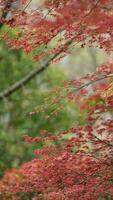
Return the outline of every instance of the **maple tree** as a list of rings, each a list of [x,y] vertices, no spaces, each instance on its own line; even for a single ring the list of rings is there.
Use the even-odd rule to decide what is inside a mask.
[[[71,1],[45,1],[43,5],[34,10],[29,13],[27,9],[30,5],[28,1],[19,1],[21,5],[19,9],[13,8],[12,3],[19,2],[15,0],[13,1],[1,1],[3,6],[2,11],[1,22],[1,26],[6,25],[12,29],[12,28],[17,30],[15,37],[11,38],[7,30],[3,35],[2,33],[0,38],[5,40],[13,48],[21,48],[28,52],[33,51],[33,57],[38,61],[40,61],[40,69],[39,67],[28,74],[28,75],[18,82],[10,87],[8,90],[3,91],[0,95],[0,99],[8,96],[21,87],[29,82],[33,78],[38,74],[44,71],[52,61],[58,60],[66,54],[70,52],[74,45],[80,43],[82,48],[86,43],[90,46],[93,44],[107,50],[112,50],[112,0],[106,1],[100,0],[91,2],[93,0],[85,1],[79,1],[75,0]],[[57,45],[51,47],[51,42],[57,39]],[[6,17],[9,9],[10,11],[10,17]],[[97,45],[96,40],[99,44]],[[38,55],[37,52],[37,47],[38,49]]]
[[[68,130],[60,132],[56,135],[44,130],[40,132],[40,136],[33,138],[26,135],[23,140],[28,143],[41,143],[43,147],[34,151],[36,158],[28,163],[23,164],[20,169],[13,169],[6,172],[3,178],[0,182],[0,194],[2,199],[26,199],[39,200],[43,199],[48,200],[66,200],[70,199],[75,200],[80,200],[84,199],[88,200],[113,199],[113,119],[112,115],[113,109],[113,63],[110,61],[104,65],[99,66],[97,70],[94,74],[88,74],[78,80],[73,80],[69,82],[65,82],[62,88],[52,91],[55,96],[51,101],[51,105],[58,104],[64,97],[67,101],[77,102],[81,110],[85,112],[86,116],[86,122],[84,126],[79,125],[75,127],[70,127]],[[3,14],[1,18],[1,24],[5,24],[11,28],[18,28],[16,35],[12,39],[7,32],[1,35],[1,39],[3,39],[13,48],[21,48],[28,53],[32,53],[33,57],[41,64],[41,68],[37,69],[9,88],[1,93],[1,98],[10,95],[22,86],[20,84],[25,84],[40,72],[47,68],[52,61],[57,61],[67,54],[71,52],[72,46],[80,43],[82,48],[86,44],[90,46],[97,46],[106,50],[109,55],[112,51],[113,31],[113,8],[111,0],[99,0],[95,1],[89,0],[46,0],[41,7],[29,13],[27,10],[30,2],[22,1],[23,9],[15,10],[11,6],[11,0],[8,5],[3,6]],[[12,14],[10,19],[5,18],[9,8]],[[56,38],[58,44],[53,47],[49,44]],[[43,111],[43,106],[31,113],[32,114]],[[40,48],[38,53],[33,50]],[[65,91],[62,95],[62,89]],[[2,1],[3,5],[6,1]],[[59,109],[64,109],[63,106]],[[57,111],[52,114],[57,114]]]

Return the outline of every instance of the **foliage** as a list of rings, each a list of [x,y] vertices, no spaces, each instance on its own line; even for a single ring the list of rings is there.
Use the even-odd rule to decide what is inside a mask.
[[[52,199],[61,200],[80,200],[84,199],[88,200],[111,199],[113,198],[113,123],[112,115],[113,111],[113,64],[110,62],[105,65],[100,66],[95,74],[88,74],[80,79],[64,83],[64,93],[62,93],[62,87],[52,91],[53,97],[48,98],[44,101],[50,102],[50,109],[49,118],[53,118],[51,114],[56,114],[56,112],[51,111],[51,107],[58,105],[62,103],[65,110],[65,101],[69,102],[75,102],[82,111],[83,109],[86,116],[85,124],[81,125],[80,124],[73,126],[65,131],[59,130],[57,125],[57,134],[53,134],[52,131],[41,131],[39,135],[35,137],[25,135],[24,138],[26,143],[31,143],[41,144],[43,148],[34,150],[36,158],[31,161],[24,164],[18,170],[14,169],[6,172],[3,178],[0,182],[0,192],[2,200],[11,199],[54,200]],[[44,45],[43,51],[33,57],[40,62],[44,58],[45,66],[65,55],[65,53],[70,52],[69,46],[73,43],[82,43],[81,48],[87,43],[89,46],[93,44],[105,49],[109,54],[112,49],[112,32],[113,26],[112,19],[113,15],[112,8],[112,0],[99,0],[95,1],[87,0],[88,1],[68,0],[46,0],[43,5],[42,8],[35,12],[29,14],[26,10],[16,12],[12,12],[12,18],[3,22],[12,27],[20,27],[21,32],[14,38],[8,38],[8,34],[3,34],[1,38],[14,48],[22,48],[27,52],[33,53],[34,49]],[[60,40],[57,36],[57,43],[55,47],[52,47],[49,43],[59,32],[61,35]],[[41,106],[30,114],[41,113],[46,110],[46,107]],[[49,46],[51,47],[45,50],[45,46]],[[47,9],[47,15],[44,14]],[[66,100],[62,102],[62,99]]]
[[[28,114],[37,107],[41,107],[42,104],[45,103],[43,99],[47,96],[49,90],[54,88],[62,83],[65,79],[65,75],[62,70],[55,69],[50,68],[50,69],[35,79],[25,87],[23,86],[22,90],[17,92],[7,99],[5,97],[0,103],[0,175],[2,175],[4,170],[8,168],[14,167],[18,167],[21,163],[30,160],[32,157],[33,159],[32,150],[35,147],[30,147],[24,143],[22,138],[24,134],[35,136],[43,129],[46,129],[55,133],[57,132],[57,127],[60,130],[69,128],[70,123],[74,123],[75,119],[80,120],[80,118],[82,123],[82,118],[77,110],[77,107],[74,105],[68,105],[65,101],[65,110],[61,110],[60,115],[58,116],[53,116],[52,118],[46,119],[44,118],[48,115],[49,109],[45,112],[38,114],[32,115]],[[30,57],[20,50],[13,50],[8,47],[2,40],[0,46],[0,54],[1,58],[0,67],[0,72],[1,76],[0,83],[0,91],[5,89],[20,79],[31,70],[36,68],[37,63],[33,62]],[[70,115],[67,113],[70,112]]]
[[[34,151],[36,158],[30,162],[26,163],[18,170],[7,171],[4,177],[1,181],[1,193],[5,199],[10,198],[25,199],[23,198],[36,199],[58,199],[56,200],[65,199],[84,199],[91,200],[101,198],[113,198],[113,172],[112,168],[113,162],[112,158],[113,146],[113,138],[112,134],[113,130],[113,121],[111,117],[107,117],[107,112],[113,111],[113,97],[112,90],[109,94],[105,95],[106,92],[111,86],[107,80],[106,83],[99,82],[99,75],[94,74],[84,77],[82,77],[81,82],[77,81],[75,82],[79,84],[79,102],[81,102],[82,108],[87,109],[87,118],[86,125],[82,126],[78,125],[79,126],[72,127],[66,131],[60,131],[55,137],[51,132],[45,131],[40,131],[40,136],[35,138],[27,136],[24,136],[25,142],[32,144],[33,143],[42,143],[43,147],[42,149],[38,149]],[[85,81],[88,80],[93,80],[89,85],[93,83],[98,82],[92,88],[93,93],[91,95],[88,88],[86,91],[88,95],[83,98],[80,89],[84,82],[84,87],[86,86]],[[77,94],[73,92],[73,98],[70,99],[70,93],[67,93],[67,98],[71,101],[75,101],[77,98]],[[77,88],[73,86],[74,91],[78,89],[78,86]],[[107,75],[110,79],[111,74]],[[73,85],[73,81],[71,84]]]
[[[96,0],[92,2],[92,0],[83,1],[73,0],[50,1],[46,0],[42,6],[35,11],[27,12],[27,8],[18,10],[12,10],[12,18],[3,22],[13,28],[21,27],[21,31],[19,31],[15,37],[11,39],[8,33],[3,34],[2,38],[15,49],[19,48],[23,48],[26,52],[30,52],[38,47],[43,46],[41,52],[33,56],[38,60],[45,59],[45,55],[55,54],[54,59],[61,53],[65,54],[68,50],[68,46],[73,42],[76,44],[81,42],[83,47],[86,43],[91,45],[98,41],[98,46],[107,50],[112,50],[112,43],[110,42],[112,39],[112,35],[110,30],[112,30],[112,5],[111,0],[106,1],[102,0]],[[53,40],[57,41],[57,47],[51,47],[51,41]],[[45,49],[50,46],[50,49]],[[8,36],[9,36],[9,40],[8,41]]]

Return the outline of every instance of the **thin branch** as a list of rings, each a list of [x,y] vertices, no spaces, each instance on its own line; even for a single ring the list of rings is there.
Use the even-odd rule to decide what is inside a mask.
[[[24,8],[23,11],[25,11],[31,3],[33,1],[31,0],[30,0]]]
[[[100,139],[100,138],[95,135],[94,136],[95,138],[102,143],[108,146],[113,148],[113,144],[109,143],[109,141]]]
[[[99,81],[110,78],[111,77],[113,77],[113,74],[111,74],[104,76],[100,77],[93,81],[87,82],[89,83],[84,84],[77,88],[65,88],[67,89],[71,89],[76,92],[78,92],[78,91],[83,89],[84,88],[89,86]]]

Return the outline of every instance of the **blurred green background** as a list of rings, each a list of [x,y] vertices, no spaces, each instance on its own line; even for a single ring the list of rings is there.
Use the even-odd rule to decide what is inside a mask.
[[[5,170],[12,167],[18,167],[22,163],[27,161],[33,158],[32,151],[36,146],[31,146],[24,143],[23,139],[23,135],[28,134],[28,135],[37,136],[41,130],[47,130],[53,132],[54,134],[61,130],[65,130],[76,123],[83,123],[84,117],[79,112],[77,105],[68,104],[65,100],[61,103],[64,105],[65,109],[61,110],[59,115],[51,117],[47,120],[45,117],[48,113],[49,108],[44,112],[31,116],[28,114],[35,109],[35,107],[45,104],[44,97],[48,95],[48,91],[55,88],[60,87],[61,83],[65,80],[71,80],[77,78],[83,74],[95,71],[97,66],[102,63],[106,61],[106,54],[102,51],[95,49],[86,47],[82,49],[78,46],[73,49],[72,53],[66,57],[58,63],[53,64],[46,70],[35,78],[25,86],[21,89],[12,94],[10,97],[0,100],[0,176],[2,176],[4,171]],[[22,50],[13,50],[8,47],[3,41],[0,41],[0,93],[6,89],[19,80],[32,70],[36,68],[39,64],[33,61],[30,55],[25,54]],[[13,30],[11,30],[11,34],[13,34]]]

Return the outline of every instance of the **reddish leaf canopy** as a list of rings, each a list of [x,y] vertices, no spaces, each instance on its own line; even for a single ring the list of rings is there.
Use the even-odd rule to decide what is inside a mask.
[[[18,170],[14,169],[6,172],[3,178],[0,182],[0,189],[1,195],[4,200],[9,199],[23,199],[24,197],[39,200],[43,199],[46,200],[54,200],[52,199],[61,200],[80,200],[84,199],[89,200],[97,200],[100,198],[106,199],[108,196],[111,200],[113,196],[113,126],[113,120],[111,116],[107,117],[107,113],[113,112],[113,96],[112,92],[107,96],[102,95],[111,85],[109,87],[109,81],[112,74],[108,74],[108,78],[104,76],[102,80],[107,79],[106,84],[99,83],[99,75],[93,74],[82,77],[79,83],[79,87],[76,88],[77,81],[71,82],[68,85],[75,85],[72,89],[79,89],[77,94],[73,92],[71,100],[68,91],[67,94],[68,101],[76,101],[78,94],[79,98],[79,104],[82,109],[87,109],[87,113],[86,118],[87,118],[86,125],[71,127],[69,130],[60,132],[55,137],[53,134],[46,131],[41,131],[40,136],[35,138],[24,136],[25,142],[32,144],[40,142],[43,144],[43,148],[34,151],[36,158],[30,162],[26,163]],[[80,91],[82,86],[86,87],[85,80],[94,80],[89,83],[96,83],[96,89],[92,86],[92,94],[88,93],[83,97]],[[65,138],[69,133],[70,137]]]
[[[15,10],[12,8],[9,10],[12,12],[12,16],[9,20],[4,18],[4,23],[5,23],[12,27],[20,27],[21,29],[19,33],[15,38],[8,40],[7,35],[5,36],[8,43],[14,48],[22,48],[28,52],[39,46],[43,44],[48,45],[52,39],[59,35],[60,35],[57,46],[53,49],[50,50],[50,54],[61,52],[66,54],[68,51],[68,41],[72,41],[74,44],[79,43],[92,45],[92,43],[98,42],[98,46],[107,50],[107,51],[112,50],[112,46],[113,34],[112,35],[113,24],[112,20],[113,16],[113,8],[111,0],[106,1],[100,0],[93,0],[95,1],[89,0],[64,0],[56,1],[50,0],[52,1],[46,0],[40,9],[39,7],[36,11],[27,12],[27,8],[25,9]],[[27,3],[26,1],[22,1],[23,4]],[[41,55],[45,54],[42,50]],[[1,1],[4,3],[5,5],[5,1]]]
[[[72,127],[68,130],[60,133],[56,136],[46,131],[42,131],[39,137],[34,138],[25,136],[25,141],[29,143],[36,142],[42,142],[44,148],[35,150],[36,159],[25,164],[18,170],[14,169],[6,172],[3,178],[0,182],[0,192],[1,198],[5,200],[8,199],[18,200],[24,199],[24,197],[34,200],[54,200],[84,200],[95,200],[108,198],[113,199],[113,121],[112,117],[113,105],[113,84],[112,80],[113,74],[113,67],[112,63],[108,63],[105,65],[100,66],[95,74],[87,75],[77,80],[72,81],[66,84],[65,83],[66,97],[68,101],[78,102],[81,109],[86,111],[86,124],[83,126]],[[6,40],[6,42],[14,48],[21,48],[28,52],[42,45],[49,45],[50,41],[59,34],[61,34],[61,36],[56,47],[48,50],[48,54],[59,54],[69,52],[69,44],[74,43],[81,43],[83,47],[86,42],[89,45],[96,45],[108,51],[112,51],[112,46],[113,36],[112,32],[113,28],[113,11],[112,0],[100,0],[96,1],[88,0],[46,0],[42,6],[42,8],[30,13],[26,9],[16,11],[12,8],[10,8],[12,15],[11,19],[6,19],[2,16],[2,23],[6,24],[10,27],[19,27],[21,32],[13,39],[8,38],[8,33],[0,36]],[[38,58],[40,60],[47,55],[42,51]],[[59,99],[55,99],[57,104],[61,96],[59,94]],[[59,90],[55,92],[60,94],[63,92]],[[24,5],[28,1],[22,1]],[[1,2],[5,5],[5,0]],[[109,117],[107,117],[107,113],[109,113]],[[66,137],[69,133],[70,137]]]

